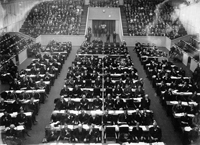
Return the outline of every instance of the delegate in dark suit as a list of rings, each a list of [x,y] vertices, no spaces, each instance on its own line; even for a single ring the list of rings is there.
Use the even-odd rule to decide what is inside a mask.
[[[74,129],[73,132],[73,137],[75,142],[86,142],[86,137],[88,133],[87,132],[80,124],[78,127],[79,128]]]

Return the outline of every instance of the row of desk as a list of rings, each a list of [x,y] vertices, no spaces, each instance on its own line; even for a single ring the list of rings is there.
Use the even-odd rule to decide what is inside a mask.
[[[96,129],[102,130],[107,127],[110,127],[115,128],[116,133],[117,132],[119,132],[119,128],[124,127],[122,128],[127,128],[129,131],[130,133],[134,127],[135,127],[137,126],[122,125],[106,125],[104,126],[94,125],[94,128],[98,128]],[[79,127],[79,125],[56,125],[58,122],[54,123],[53,123],[49,125],[50,129],[50,130],[59,131],[62,129],[67,127],[68,128],[72,130],[73,130]],[[149,132],[149,128],[153,127],[153,125],[146,126],[142,125],[138,126],[143,129],[142,130],[147,132],[148,130]],[[89,130],[90,128],[90,126],[85,124],[83,125],[82,125],[84,129]]]
[[[85,113],[93,115],[102,115],[106,112],[105,111],[97,110],[88,110],[83,112],[85,112]],[[122,110],[108,110],[108,114],[115,115],[123,114],[125,112]],[[63,114],[67,112],[64,110],[55,110],[51,113],[54,114]],[[77,115],[81,114],[81,111],[73,110],[68,110],[68,112],[72,114]],[[136,112],[136,110],[129,110],[127,111],[128,115],[132,115],[131,114]],[[151,110],[146,110],[147,113],[153,113],[153,111]],[[139,110],[140,113],[142,113],[145,111],[143,110]]]

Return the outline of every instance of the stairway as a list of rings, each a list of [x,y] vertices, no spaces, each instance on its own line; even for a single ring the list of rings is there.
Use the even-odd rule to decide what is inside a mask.
[[[127,25],[128,27],[127,22],[125,11],[123,6],[120,7],[121,17],[122,21],[123,33],[124,36],[128,36],[128,30],[127,32],[128,28]]]
[[[86,24],[88,9],[88,5],[84,5],[83,10],[83,15],[81,17],[81,23],[79,31],[80,36],[81,35],[85,35]]]

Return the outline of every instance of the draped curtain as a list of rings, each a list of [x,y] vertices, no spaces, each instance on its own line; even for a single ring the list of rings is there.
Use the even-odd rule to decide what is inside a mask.
[[[115,30],[115,20],[93,20],[92,23],[92,29],[94,33],[94,29],[95,25],[99,28],[100,25],[105,24],[106,25],[106,29],[109,33],[113,33]]]

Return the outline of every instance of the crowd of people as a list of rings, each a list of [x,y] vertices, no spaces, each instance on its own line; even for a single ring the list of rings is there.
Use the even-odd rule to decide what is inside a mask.
[[[86,48],[81,47],[67,74],[64,86],[60,92],[60,96],[54,100],[55,109],[52,113],[50,124],[46,128],[45,137],[43,142],[61,141],[64,142],[87,143],[98,143],[102,142],[102,139],[106,141],[109,137],[114,136],[112,141],[121,143],[128,142],[160,142],[162,137],[162,132],[153,117],[153,112],[150,108],[151,101],[145,92],[143,86],[143,79],[139,79],[137,71],[128,53],[125,41],[121,44],[105,43],[104,46],[102,41],[96,40],[92,42],[94,47],[91,50],[96,48],[97,46],[99,51],[88,53]],[[111,51],[102,57],[101,51],[105,50],[103,46],[111,47]],[[101,134],[104,129],[104,138]],[[124,49],[121,54],[119,49]],[[149,129],[145,130],[146,125]],[[124,124],[126,127],[122,128]],[[86,41],[85,43],[90,43]]]
[[[17,35],[11,35],[8,33],[4,34],[4,35],[0,37],[0,65],[2,65],[6,63],[10,58],[16,55],[18,55],[19,52],[24,49],[31,43],[33,42],[29,39],[26,39]]]
[[[134,1],[129,0],[125,0],[124,3],[125,12],[127,20],[128,26],[128,32],[130,36],[148,36],[146,35],[153,36],[166,36],[172,39],[186,35],[187,33],[180,21],[179,19],[173,20],[171,16],[174,12],[174,8],[170,2],[169,1],[162,3],[160,3],[164,1],[157,0],[153,0],[149,1],[149,0],[142,1],[138,0]]]
[[[96,38],[91,42],[87,40],[83,42],[80,48],[77,53],[84,54],[107,54],[124,55],[128,54],[128,49],[126,47],[126,43],[127,42],[123,41],[121,46],[120,43],[116,42],[112,43],[110,42],[106,42],[103,48],[102,49],[103,43],[103,42],[100,38]]]
[[[137,43],[135,49],[140,59],[149,78],[152,82],[152,84],[156,91],[157,95],[160,98],[161,102],[166,109],[168,115],[172,117],[173,123],[175,128],[181,132],[183,136],[183,143],[190,143],[194,141],[198,138],[199,128],[200,130],[199,113],[200,107],[199,103],[200,103],[199,97],[200,93],[200,89],[198,83],[195,78],[191,77],[186,77],[183,69],[178,67],[171,62],[167,60],[166,55],[158,49],[154,47],[147,46]],[[158,59],[161,57],[165,57],[166,59]],[[199,71],[199,68],[196,69]]]
[[[53,41],[50,41],[44,50],[41,50],[46,52],[48,51],[49,52],[67,52],[72,49],[72,43],[70,41],[61,43],[62,42],[56,42],[55,40],[51,40]]]
[[[2,131],[3,139],[6,143],[10,142],[19,143],[25,138],[25,135],[30,136],[27,131],[32,128],[33,125],[37,124],[36,116],[38,115],[41,104],[45,103],[45,101],[48,97],[47,93],[48,94],[55,80],[59,74],[64,63],[70,53],[71,49],[67,49],[64,54],[54,53],[53,51],[49,52],[38,53],[38,54],[31,64],[27,66],[27,68],[18,72],[16,69],[15,74],[15,78],[12,78],[9,85],[11,89],[1,92],[0,97],[0,126],[4,126],[5,130]]]
[[[1,35],[0,46],[0,79],[3,84],[5,83],[9,83],[17,76],[15,76],[17,71],[17,67],[16,65],[18,61],[18,56],[19,52],[25,49],[29,49],[31,45],[34,42],[30,39],[29,39],[16,35],[11,35],[8,33],[7,33],[2,36]],[[16,64],[12,61],[13,57],[16,61]],[[14,58],[17,58],[17,59]]]
[[[57,0],[59,1],[53,0],[55,1],[49,1],[43,2],[37,5],[32,9],[22,27],[20,30],[20,32],[24,33],[33,37],[36,37],[42,34],[45,35],[45,34],[64,35],[78,35],[80,26],[82,13],[83,9],[83,0],[67,0],[69,1],[63,0]]]
[[[119,1],[117,0],[90,0],[89,2],[89,6],[92,7],[119,7]]]

